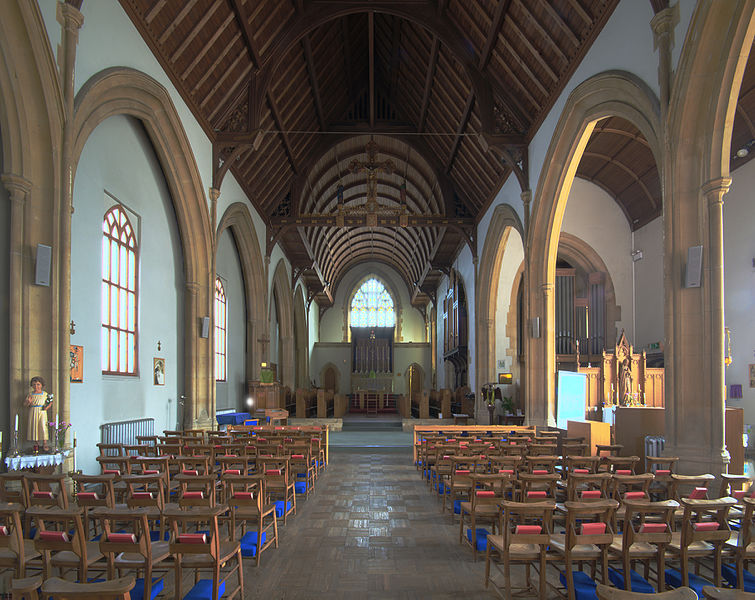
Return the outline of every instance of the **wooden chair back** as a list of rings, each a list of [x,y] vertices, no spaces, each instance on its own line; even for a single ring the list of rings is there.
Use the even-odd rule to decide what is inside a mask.
[[[612,477],[610,473],[576,473],[572,471],[567,478],[567,494],[566,499],[569,501],[576,501],[589,502],[603,500],[609,498],[609,484]]]
[[[77,583],[58,578],[46,579],[42,585],[43,596],[55,600],[130,600],[131,596],[129,592],[135,585],[135,578],[132,574],[118,579],[95,583]]]
[[[19,503],[1,503],[0,508],[0,549],[11,554],[6,557],[4,553],[0,553],[0,570],[12,569],[17,577],[25,577],[26,560],[22,520],[25,508]]]
[[[599,600],[642,600],[648,596],[644,593],[627,591],[601,584],[597,584],[596,593]],[[691,588],[686,587],[683,587],[653,595],[658,600],[697,600],[698,596]]]
[[[29,507],[29,483],[23,472],[17,472],[0,473],[0,501],[6,503],[16,503],[21,505],[25,509]]]
[[[58,474],[51,474],[25,473],[29,483],[29,501],[30,507],[38,506],[51,507],[57,507],[66,510],[69,508],[68,486],[68,476],[62,473]]]

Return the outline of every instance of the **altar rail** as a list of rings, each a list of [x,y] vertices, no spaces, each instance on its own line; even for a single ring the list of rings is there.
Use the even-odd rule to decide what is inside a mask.
[[[535,426],[507,426],[485,425],[415,425],[413,428],[413,442],[414,464],[418,460],[417,447],[420,437],[429,434],[445,434],[458,435],[465,432],[472,434],[477,434],[490,432],[494,435],[501,435],[513,433],[519,434],[524,433],[535,436],[536,431]]]

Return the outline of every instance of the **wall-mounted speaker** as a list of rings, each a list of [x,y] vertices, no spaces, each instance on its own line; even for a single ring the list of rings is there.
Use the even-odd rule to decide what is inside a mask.
[[[540,338],[540,317],[535,317],[531,319],[531,334],[532,338]]]
[[[209,317],[201,317],[201,325],[200,338],[209,338],[209,333],[210,321]]]
[[[688,253],[685,277],[685,288],[696,288],[701,286],[701,278],[702,260],[703,248],[702,244],[697,246],[688,247]]]
[[[36,250],[35,267],[35,284],[42,286],[50,286],[51,255],[52,247],[38,243]]]

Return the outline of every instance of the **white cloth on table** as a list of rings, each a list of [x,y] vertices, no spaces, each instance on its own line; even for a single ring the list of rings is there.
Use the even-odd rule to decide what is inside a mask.
[[[65,459],[68,455],[70,451],[66,450],[61,452],[50,454],[24,455],[15,457],[9,456],[5,458],[5,464],[9,471],[13,470],[30,469],[38,467],[51,466],[56,466],[62,464]]]

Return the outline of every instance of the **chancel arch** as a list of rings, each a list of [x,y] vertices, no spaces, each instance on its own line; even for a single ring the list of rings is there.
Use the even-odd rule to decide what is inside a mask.
[[[581,84],[570,94],[555,130],[544,164],[533,200],[530,227],[527,233],[526,245],[529,249],[527,275],[529,294],[527,301],[527,315],[530,320],[540,320],[540,337],[530,336],[527,346],[527,412],[530,422],[541,424],[555,424],[555,297],[554,290],[559,241],[564,214],[574,178],[596,125],[602,120],[611,117],[620,117],[637,128],[646,142],[657,164],[661,164],[662,153],[659,102],[646,84],[630,73],[609,71],[594,76]]]

